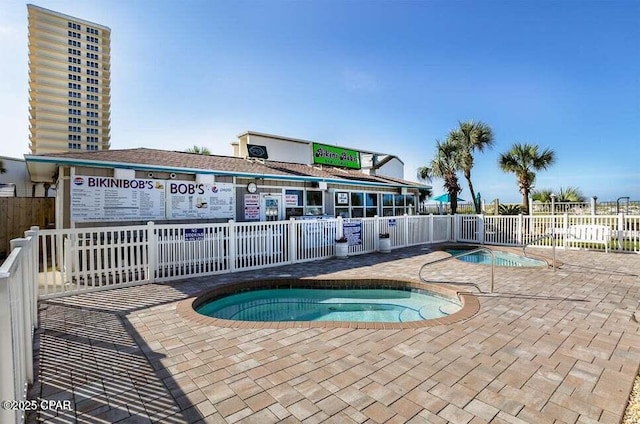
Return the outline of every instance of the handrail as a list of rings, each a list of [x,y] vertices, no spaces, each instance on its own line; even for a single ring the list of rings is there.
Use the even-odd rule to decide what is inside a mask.
[[[556,269],[556,249],[555,228],[554,232],[545,234],[534,239],[523,245],[522,249],[524,257],[528,257],[526,254],[526,248],[532,244],[536,242],[545,238],[550,238],[552,242],[552,252],[553,257],[552,262],[552,266],[555,273]]]
[[[493,250],[487,247],[479,247],[471,250],[444,258],[439,259],[431,262],[428,262],[422,265],[419,271],[419,277],[422,282],[427,283],[433,283],[435,282],[424,279],[421,274],[423,270],[426,266],[453,259],[463,256],[471,254],[476,252],[485,251],[490,253],[492,258],[491,267],[491,278],[490,293],[493,293],[494,286],[495,264],[495,254]],[[482,293],[482,291],[477,284],[473,283],[451,282],[447,282],[442,284],[463,285],[467,285],[474,286],[478,291]]]

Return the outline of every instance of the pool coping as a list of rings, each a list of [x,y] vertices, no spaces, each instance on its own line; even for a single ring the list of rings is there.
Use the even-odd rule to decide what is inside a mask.
[[[227,284],[202,291],[193,296],[178,302],[176,309],[177,315],[199,324],[233,328],[275,329],[292,328],[342,328],[365,329],[414,329],[431,327],[456,323],[470,318],[479,312],[480,303],[477,297],[469,292],[455,289],[444,284],[428,284],[413,280],[399,279],[392,280],[376,278],[340,278],[336,279],[316,278],[269,278],[271,279],[250,280],[237,283]],[[206,316],[198,313],[195,309],[201,304],[218,296],[257,289],[280,288],[336,288],[340,289],[367,288],[412,289],[421,290],[445,297],[457,299],[461,305],[460,310],[446,317],[402,323],[386,322],[319,321],[269,321],[263,322],[228,320]]]

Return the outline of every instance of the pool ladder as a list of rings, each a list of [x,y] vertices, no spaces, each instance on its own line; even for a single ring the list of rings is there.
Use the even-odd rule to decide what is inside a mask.
[[[493,250],[487,247],[480,247],[475,249],[447,257],[423,264],[419,271],[419,277],[422,282],[427,283],[434,283],[434,281],[427,280],[422,276],[422,272],[424,268],[430,265],[446,261],[481,251],[490,253],[492,258],[491,265],[491,276],[490,293],[493,293],[494,287],[495,263],[495,254]],[[456,285],[471,286],[475,287],[481,294],[482,290],[474,283],[452,282],[441,282],[444,284]]]

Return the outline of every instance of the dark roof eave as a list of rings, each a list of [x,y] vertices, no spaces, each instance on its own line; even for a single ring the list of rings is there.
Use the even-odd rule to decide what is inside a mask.
[[[206,174],[224,176],[235,176],[249,178],[266,178],[275,180],[325,182],[336,184],[370,186],[385,186],[393,188],[398,188],[402,187],[411,188],[426,188],[422,185],[414,185],[397,182],[372,182],[356,180],[356,181],[339,178],[308,176],[294,176],[274,174],[241,172],[242,171],[236,171],[209,170],[198,168],[171,167],[149,164],[129,163],[99,160],[83,159],[45,156],[39,155],[25,155],[25,159],[27,163],[36,163],[72,166],[86,166],[104,168],[110,168],[133,169],[143,171],[154,171],[183,173]]]

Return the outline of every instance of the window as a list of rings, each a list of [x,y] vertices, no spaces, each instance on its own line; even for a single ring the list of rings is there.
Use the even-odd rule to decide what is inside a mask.
[[[86,148],[88,150],[96,151],[98,150],[98,146],[96,145],[87,145]]]
[[[82,89],[80,84],[69,82],[68,84],[68,88],[73,89],[80,90]]]
[[[68,148],[71,149],[81,149],[81,147],[80,143],[70,143],[72,142],[68,143]]]
[[[87,88],[86,86],[87,91],[95,93],[98,93],[99,92],[98,87],[87,86]]]
[[[68,97],[75,98],[81,98],[81,93],[69,91],[68,93]]]
[[[72,115],[81,115],[81,111],[77,109],[70,109],[72,108],[68,109],[68,113]]]
[[[87,136],[87,142],[98,143],[98,137],[92,136]]]
[[[87,100],[95,101],[99,101],[99,97],[97,95],[87,94],[86,96]]]
[[[97,54],[88,52],[86,53],[86,57],[90,59],[99,60],[99,56]]]
[[[89,42],[95,43],[99,43],[99,39],[97,37],[93,37],[88,35],[87,34],[86,39]]]
[[[87,125],[92,126],[98,126],[98,121],[96,120],[87,120]]]
[[[68,134],[68,140],[71,141],[81,141],[81,136],[79,135],[70,134],[69,136]]]
[[[98,129],[92,128],[87,128],[86,131],[87,134],[98,134]]]
[[[99,116],[98,117],[98,112],[88,111],[86,112],[86,116],[91,117],[93,117],[98,118]]]
[[[99,84],[99,80],[94,78],[87,77],[86,80],[87,83],[92,84]]]
[[[71,106],[78,107],[82,107],[82,102],[74,100],[68,100],[68,105]]]
[[[378,215],[378,193],[365,193],[365,207],[366,205],[365,214],[366,217],[373,217]]]
[[[99,31],[96,29],[89,27],[87,27],[87,33],[93,34],[95,35],[99,35]]]
[[[88,61],[86,62],[87,66],[95,68],[98,68],[99,67],[97,62]]]
[[[92,109],[98,109],[98,104],[88,103],[86,104],[87,108]]]
[[[73,31],[68,31],[68,36],[74,38],[81,39],[81,34]]]
[[[73,48],[68,48],[68,54],[77,55],[77,56],[81,56],[81,51]]]
[[[80,31],[81,29],[81,25],[78,24],[73,22],[68,22],[68,28],[74,29]]]
[[[86,71],[87,75],[88,75],[97,76],[95,77],[99,76],[99,72],[94,70],[88,69]]]
[[[303,201],[303,190],[295,190],[291,189],[289,190],[285,190],[285,211],[286,219],[296,216],[301,216],[304,214]]]
[[[97,52],[99,51],[99,47],[98,46],[90,45],[92,44],[87,44],[86,46],[88,50],[94,51]]]
[[[81,68],[73,65],[69,65],[68,67],[68,71],[73,72],[81,72]]]
[[[72,40],[68,40],[68,45],[76,47],[81,47],[81,43],[80,41]]]
[[[75,124],[81,124],[81,118],[72,117],[68,117],[68,123]]]
[[[324,211],[323,204],[323,191],[307,190],[306,193],[305,211],[305,215],[322,215]]]

